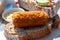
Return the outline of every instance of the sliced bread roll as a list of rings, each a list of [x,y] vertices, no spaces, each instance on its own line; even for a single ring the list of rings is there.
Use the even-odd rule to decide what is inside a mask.
[[[33,40],[34,38],[34,40],[45,36],[49,34],[51,31],[51,25],[48,24],[48,26],[46,25],[42,27],[36,27],[24,28],[14,28],[14,25],[12,23],[8,23],[5,27],[5,34],[6,38],[7,38],[11,40]]]

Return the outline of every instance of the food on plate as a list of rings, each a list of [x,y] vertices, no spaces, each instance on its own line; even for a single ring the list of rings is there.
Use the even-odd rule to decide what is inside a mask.
[[[7,22],[11,22],[12,20],[12,16],[14,12],[23,11],[25,11],[21,8],[11,8],[13,9],[9,9],[7,10],[2,13],[2,18]]]
[[[12,20],[12,15],[14,14],[10,14],[8,12],[5,16],[4,15],[5,19],[11,22]]]
[[[34,27],[28,28],[24,29],[26,28],[14,28],[14,27],[13,23],[9,23],[7,24],[6,24],[4,28],[6,28],[4,30],[6,31],[4,33],[6,37],[7,38],[11,40],[30,40],[34,39],[34,40],[45,36],[49,34],[51,32],[49,28],[51,27],[49,26],[44,25],[43,27],[36,27],[32,28]]]
[[[39,4],[48,4],[50,2],[47,0],[37,0],[35,1]]]
[[[31,26],[35,27],[33,26],[38,26],[46,24],[48,22],[49,16],[46,12],[41,10],[42,11],[31,11],[21,12],[17,12],[13,13],[12,20],[13,23],[15,27],[27,27]]]
[[[54,2],[53,0],[36,0],[37,4],[42,5],[51,5],[53,8]]]

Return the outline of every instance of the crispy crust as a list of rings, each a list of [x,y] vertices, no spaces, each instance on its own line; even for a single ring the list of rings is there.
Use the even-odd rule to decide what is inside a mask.
[[[26,12],[15,12],[12,17],[13,23],[15,27],[27,27],[32,26],[35,27],[33,26],[43,25],[47,23],[48,21],[49,16],[48,15],[45,11],[28,11]]]

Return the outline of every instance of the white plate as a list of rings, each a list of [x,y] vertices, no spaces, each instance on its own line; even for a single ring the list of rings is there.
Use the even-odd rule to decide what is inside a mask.
[[[0,24],[0,40],[7,40],[5,36],[4,35],[4,24]]]

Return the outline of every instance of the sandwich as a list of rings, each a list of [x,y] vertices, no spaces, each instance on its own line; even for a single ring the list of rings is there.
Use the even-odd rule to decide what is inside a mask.
[[[4,33],[7,39],[12,40],[34,40],[39,39],[47,35],[51,32],[52,29],[51,26],[52,28],[51,23],[48,23],[52,21],[49,21],[49,17],[47,13],[43,11],[27,11],[25,12],[17,12],[13,13],[12,20],[12,22],[6,24],[4,30],[6,31]]]

